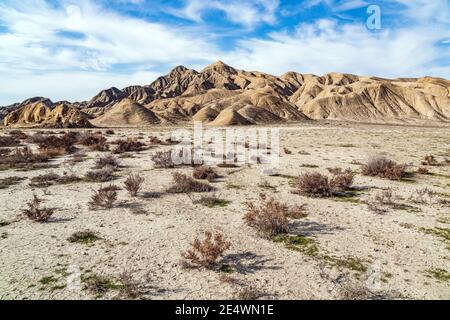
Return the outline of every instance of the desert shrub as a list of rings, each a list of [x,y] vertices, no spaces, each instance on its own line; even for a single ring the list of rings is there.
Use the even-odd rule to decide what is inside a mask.
[[[215,170],[211,167],[207,166],[200,166],[194,168],[193,175],[194,178],[203,180],[207,180],[210,182],[211,182],[217,179],[219,176]]]
[[[12,168],[26,164],[31,164],[45,162],[50,159],[47,154],[37,153],[33,153],[29,147],[25,147],[23,148],[17,148],[9,153],[5,156],[0,158],[0,165],[4,165],[8,166]]]
[[[321,173],[306,173],[301,175],[297,178],[296,185],[296,192],[303,195],[314,197],[331,197],[333,194],[333,187],[329,180],[328,176],[320,174]]]
[[[142,151],[145,144],[135,139],[128,138],[127,140],[118,140],[113,143],[117,145],[113,152],[117,154],[128,152],[138,152]]]
[[[417,171],[418,174],[424,175],[428,175],[430,173],[428,169],[424,167],[420,167]]]
[[[130,196],[135,197],[141,189],[142,185],[145,180],[144,178],[137,174],[130,174],[124,183],[125,187],[125,189],[129,192]]]
[[[370,159],[367,163],[362,166],[362,174],[368,176],[384,178],[392,180],[400,180],[406,176],[406,165],[402,164],[398,164],[398,163],[385,157],[377,157]]]
[[[101,188],[97,191],[94,191],[94,192],[89,203],[88,203],[90,208],[93,209],[104,208],[111,209],[114,205],[114,204],[117,199],[117,187],[110,185],[111,186],[105,188]]]
[[[0,179],[0,190],[2,189],[6,189],[12,186],[15,186],[27,178],[19,177],[6,177],[8,178]]]
[[[109,150],[109,146],[107,143],[107,139],[103,136],[100,134],[95,134],[90,132],[86,132],[88,133],[81,134],[79,138],[78,139],[78,143],[81,145],[88,147],[90,150],[95,151],[105,151]]]
[[[56,182],[60,177],[58,174],[54,173],[49,173],[47,174],[41,175],[31,178],[31,181],[30,186],[33,187],[38,187],[42,188],[50,186]]]
[[[114,168],[113,168],[109,166],[106,166],[101,169],[88,171],[85,176],[88,181],[95,182],[105,182],[112,181],[114,178]]]
[[[225,237],[221,232],[217,232],[214,236],[212,232],[207,231],[203,240],[197,238],[192,242],[191,246],[192,248],[183,253],[182,252],[182,257],[188,261],[192,264],[197,266],[209,268],[214,266],[217,264],[217,260],[231,247],[231,243],[225,239]]]
[[[330,184],[334,190],[347,190],[351,188],[353,184],[355,175],[352,171],[351,169],[346,169],[345,171],[340,168],[335,168],[333,173],[332,171],[333,176],[330,181]]]
[[[42,223],[47,222],[53,214],[55,210],[56,209],[46,208],[41,208],[40,206],[43,200],[34,195],[32,201],[27,203],[28,208],[23,210],[23,214],[31,220],[35,222]]]
[[[46,135],[48,136],[40,135],[35,141],[39,147],[39,148],[43,153],[47,150],[58,150],[53,152],[68,154],[72,153],[76,151],[75,144],[77,141],[77,135],[74,133],[68,133],[59,137],[55,135]]]
[[[103,276],[95,275],[89,275],[88,277],[84,279],[84,289],[88,291],[90,293],[98,297],[100,297],[106,294],[109,290],[113,289],[117,289],[117,285],[116,285],[108,278]]]
[[[32,178],[31,180],[30,187],[45,188],[55,184],[68,184],[76,182],[78,182],[82,179],[72,174],[71,175],[65,174],[62,176],[59,175],[51,172],[51,173],[40,175]]]
[[[15,147],[20,145],[20,141],[15,137],[11,136],[0,136],[0,147]]]
[[[123,272],[119,277],[119,283],[120,281],[119,290],[119,297],[122,299],[131,299],[131,300],[139,298],[142,294],[139,282],[134,280],[132,276],[129,272]]]
[[[292,154],[292,150],[291,152],[288,148],[284,148],[284,153],[287,155],[291,155]]]
[[[113,135],[116,133],[112,130],[107,130],[106,129],[105,134],[109,135]]]
[[[168,190],[169,193],[184,193],[199,192],[197,193],[205,192],[209,192],[215,190],[212,186],[207,183],[202,182],[194,179],[184,174],[177,172],[172,174],[174,184]]]
[[[261,198],[262,205],[258,206],[250,202],[246,203],[247,210],[244,219],[249,226],[255,228],[262,236],[271,237],[279,234],[288,232],[290,207],[277,201],[272,198],[269,199]]]
[[[393,204],[393,193],[391,189],[387,189],[389,190],[384,190],[380,192],[379,192],[375,195],[375,199],[377,203],[384,205],[389,205]]]
[[[111,155],[106,155],[108,156],[101,157],[96,160],[95,165],[95,169],[101,169],[105,167],[109,167],[115,169],[117,169],[119,166],[120,165],[118,159],[115,157]]]
[[[163,141],[159,139],[160,138],[154,136],[150,136],[149,138],[150,140],[150,144],[157,145],[163,144]]]
[[[422,165],[427,166],[438,166],[439,164],[435,157],[436,156],[431,155],[427,155],[422,162]]]
[[[170,151],[161,151],[157,152],[152,156],[152,160],[154,163],[156,168],[174,168],[175,166],[172,159],[172,151],[168,150]]]

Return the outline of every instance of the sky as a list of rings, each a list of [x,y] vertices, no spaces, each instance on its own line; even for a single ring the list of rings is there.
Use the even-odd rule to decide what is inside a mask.
[[[260,71],[278,75],[291,71],[321,75],[331,72],[338,72],[394,78],[407,77],[435,76],[450,79],[450,0],[242,0],[38,0],[0,0],[0,105],[6,105],[35,96],[44,96],[56,101],[63,100],[80,101],[89,99],[101,90],[114,86],[121,88],[131,85],[147,85],[179,64],[201,71],[208,64],[220,60],[239,69]]]

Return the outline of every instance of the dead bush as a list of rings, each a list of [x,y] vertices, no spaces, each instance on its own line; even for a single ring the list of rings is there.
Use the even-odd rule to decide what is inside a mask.
[[[167,191],[170,193],[189,193],[193,192],[197,193],[206,192],[214,191],[214,187],[213,187],[207,183],[202,182],[194,179],[184,174],[176,172],[172,174],[173,181],[173,185]]]
[[[110,185],[109,187],[103,188],[103,187],[98,190],[99,191],[94,191],[94,192],[89,203],[88,203],[90,208],[94,210],[97,209],[102,208],[111,209],[114,205],[114,204],[117,199],[117,187]]]
[[[45,135],[36,136],[40,138],[38,138],[34,135],[35,139],[34,141],[36,142],[42,152],[55,152],[60,154],[58,155],[74,153],[76,151],[75,144],[77,141],[77,135],[74,133],[68,133],[59,137],[55,135],[51,135],[43,136]]]
[[[193,173],[193,177],[197,179],[205,180],[209,180],[207,181],[211,182],[217,179],[219,176],[215,170],[211,167],[207,166],[202,166],[198,167],[195,167]]]
[[[126,189],[132,197],[136,197],[141,188],[143,183],[145,180],[144,178],[137,174],[130,174],[124,183]]]
[[[255,228],[261,235],[269,238],[279,234],[288,232],[289,221],[289,217],[291,213],[291,209],[285,204],[279,202],[272,198],[268,199],[261,197],[261,204],[258,206],[251,202],[246,203],[247,211],[244,217],[245,222],[251,227]]]
[[[316,172],[314,173],[305,173],[299,176],[297,179],[295,187],[296,187],[296,192],[299,194],[312,197],[331,197],[333,194],[333,187],[329,180],[328,176]]]
[[[97,170],[88,171],[85,176],[88,181],[93,182],[105,182],[112,181],[114,178],[114,168],[113,168],[109,166],[106,166],[101,169]]]
[[[424,167],[420,167],[417,171],[418,174],[424,175],[428,175],[430,173],[428,169]]]
[[[135,139],[128,138],[127,140],[118,140],[113,143],[117,145],[118,146],[114,149],[113,153],[118,154],[129,152],[138,152],[142,151],[145,144]]]
[[[182,252],[182,257],[188,261],[192,264],[197,266],[209,268],[214,266],[217,264],[217,260],[231,247],[231,243],[225,239],[225,237],[222,233],[218,232],[213,236],[212,232],[207,231],[203,240],[196,238],[191,245],[192,248],[183,253]]]
[[[29,147],[22,148],[17,148],[6,155],[0,158],[0,165],[6,166],[11,168],[20,167],[24,165],[38,163],[46,162],[50,159],[48,155],[41,153],[33,153]]]
[[[23,210],[23,214],[31,220],[35,222],[42,223],[47,222],[53,214],[55,210],[56,209],[46,208],[41,208],[40,206],[43,201],[43,200],[34,195],[32,201],[28,203],[27,204],[28,208]]]
[[[370,159],[367,163],[362,166],[362,174],[368,176],[384,178],[392,180],[400,180],[406,176],[406,165],[402,164],[398,164],[398,163],[385,157],[377,157]]]
[[[115,170],[120,166],[119,161],[117,158],[111,155],[106,155],[108,156],[101,157],[96,160],[94,169],[101,169],[105,167],[109,167]]]
[[[393,200],[393,193],[391,189],[387,189],[389,190],[384,190],[380,192],[379,192],[375,195],[375,199],[379,204],[386,205],[391,205],[394,203]]]
[[[353,184],[355,175],[352,171],[351,169],[346,169],[345,171],[340,168],[335,168],[333,173],[332,171],[333,176],[330,181],[330,184],[333,190],[333,191],[338,190],[350,190]]]
[[[65,174],[61,176],[55,173],[50,173],[46,174],[37,176],[32,178],[31,180],[30,187],[37,188],[45,188],[51,186],[55,184],[68,184],[76,182],[78,182],[82,179],[72,174],[70,174],[70,175],[66,173]]]
[[[0,147],[15,147],[20,145],[20,141],[15,137],[11,136],[0,136]]]
[[[119,289],[119,297],[122,299],[133,300],[138,298],[142,296],[142,292],[141,291],[139,282],[134,280],[130,272],[123,272],[119,277],[119,283],[120,281]]]
[[[156,168],[172,168],[176,167],[172,159],[172,151],[168,150],[170,151],[161,151],[157,152],[152,156],[152,160],[154,163]]]
[[[91,151],[105,151],[109,150],[109,146],[105,137],[100,134],[96,134],[89,132],[82,134],[78,139],[78,143],[81,145],[88,147]]]
[[[439,164],[435,157],[436,156],[431,155],[427,155],[422,162],[422,165],[427,166],[438,166]]]

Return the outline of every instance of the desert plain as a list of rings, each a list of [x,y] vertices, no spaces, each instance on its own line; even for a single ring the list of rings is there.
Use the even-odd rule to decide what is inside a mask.
[[[319,121],[273,126],[280,129],[280,166],[276,175],[261,174],[261,164],[249,164],[233,167],[214,167],[220,177],[209,183],[215,190],[208,193],[171,193],[166,190],[175,183],[171,174],[178,171],[192,177],[193,167],[157,168],[151,158],[156,152],[170,150],[174,146],[152,143],[149,138],[157,137],[162,141],[170,137],[173,127],[129,128],[95,129],[110,141],[132,138],[145,144],[142,151],[114,154],[119,163],[111,182],[90,182],[85,177],[99,158],[109,155],[111,151],[94,151],[77,144],[77,152],[53,157],[46,165],[26,169],[20,167],[2,168],[0,174],[0,299],[450,299],[450,128],[445,125],[436,126],[378,125]],[[289,232],[275,237],[263,237],[244,220],[248,202],[259,205],[262,194],[288,206],[302,206],[306,217],[289,219]],[[325,197],[311,197],[295,193],[296,178],[311,171],[329,175],[328,168],[350,169],[355,174],[352,192]],[[230,245],[215,266],[206,268],[188,265],[182,255],[196,238],[203,239],[205,231],[223,233]],[[361,167],[369,158],[381,155],[406,165],[407,177],[395,180],[366,176],[361,173]],[[94,210],[88,205],[94,191],[112,184],[119,187],[117,199],[112,208]],[[42,200],[42,206],[55,210],[46,223],[34,222],[23,214],[34,194]],[[36,133],[60,135],[64,132],[87,132],[83,129],[67,130],[21,129],[21,145],[36,150],[37,146],[25,138]],[[72,182],[39,184],[32,179],[48,173],[80,177]],[[124,188],[124,181],[131,172],[145,179],[137,195],[131,197]],[[73,234],[89,230],[90,237],[73,240]],[[214,195],[216,202],[201,201],[205,195]],[[0,130],[0,136],[9,136],[11,129]],[[431,154],[434,160],[428,163],[422,161]]]

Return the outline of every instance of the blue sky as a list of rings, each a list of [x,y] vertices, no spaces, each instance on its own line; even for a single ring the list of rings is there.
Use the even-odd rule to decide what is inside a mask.
[[[22,1],[0,0],[0,105],[16,102],[32,96],[40,95],[56,100],[86,100],[101,90],[113,86],[122,87],[135,84],[149,84],[158,76],[180,64],[200,70],[209,63],[220,60],[241,69],[262,71],[278,75],[291,71],[321,75],[330,72],[341,72],[388,77],[417,77],[427,75],[450,78],[450,0],[444,0],[303,0],[174,0],[170,1],[154,0],[26,0]],[[367,23],[369,17],[368,8],[375,5],[380,9],[381,29],[369,29]]]

